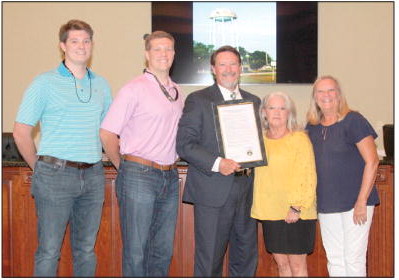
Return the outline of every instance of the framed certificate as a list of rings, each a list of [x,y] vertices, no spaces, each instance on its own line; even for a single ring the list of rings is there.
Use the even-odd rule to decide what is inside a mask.
[[[247,168],[267,165],[267,162],[264,143],[261,130],[260,118],[253,102],[245,99],[235,100],[227,101],[213,105],[213,109],[216,128],[216,132],[220,151],[222,157],[234,160],[240,164],[242,168]]]

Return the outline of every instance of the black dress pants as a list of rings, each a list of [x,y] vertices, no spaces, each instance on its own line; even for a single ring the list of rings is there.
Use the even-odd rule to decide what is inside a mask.
[[[257,221],[249,216],[252,204],[253,188],[253,175],[249,177],[245,176],[235,177],[233,186],[225,204],[221,207],[212,207],[195,204],[194,209],[195,241],[195,256],[194,277],[222,277],[223,260],[228,244],[230,245],[229,250],[229,277],[253,277],[256,271],[258,255],[257,242]]]

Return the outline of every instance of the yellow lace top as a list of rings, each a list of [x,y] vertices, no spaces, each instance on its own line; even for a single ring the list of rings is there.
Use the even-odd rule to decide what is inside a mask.
[[[264,136],[268,165],[255,168],[254,194],[251,212],[251,217],[261,220],[284,220],[287,215],[290,206],[301,206],[300,219],[316,219],[317,215],[316,208],[316,181],[317,181],[314,155],[312,145],[306,133],[302,131],[290,133],[279,139],[270,139]]]

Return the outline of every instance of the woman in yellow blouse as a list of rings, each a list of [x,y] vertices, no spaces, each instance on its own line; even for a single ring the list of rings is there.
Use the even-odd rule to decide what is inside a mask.
[[[260,108],[260,113],[268,162],[267,166],[255,168],[254,195],[251,216],[262,222],[264,237],[267,251],[271,253],[278,265],[279,274],[282,278],[296,276],[307,277],[307,269],[306,256],[313,251],[315,234],[316,216],[316,176],[315,163],[312,145],[306,133],[299,128],[296,119],[296,111],[294,103],[287,94],[280,92],[274,92],[265,97]]]

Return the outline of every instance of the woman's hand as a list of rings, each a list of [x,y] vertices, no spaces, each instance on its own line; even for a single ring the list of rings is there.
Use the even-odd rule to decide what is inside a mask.
[[[353,217],[354,224],[362,225],[363,224],[367,221],[367,207],[366,203],[355,202]]]
[[[367,136],[360,141],[356,144],[359,151],[365,163],[360,191],[356,202],[354,208],[353,220],[355,224],[363,225],[367,220],[367,201],[370,194],[372,190],[375,180],[377,172],[379,161],[373,136]]]
[[[285,222],[290,223],[294,223],[298,221],[300,217],[300,213],[297,213],[293,211],[290,209],[289,208],[287,215],[285,219]]]

